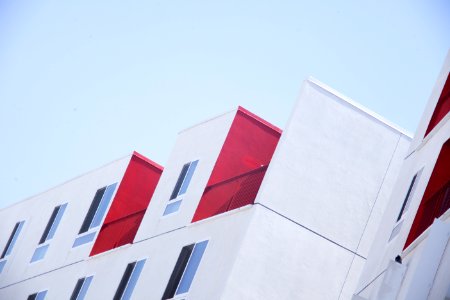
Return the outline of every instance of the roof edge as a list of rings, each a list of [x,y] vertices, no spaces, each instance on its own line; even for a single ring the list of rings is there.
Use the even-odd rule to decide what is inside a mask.
[[[390,121],[373,111],[357,102],[346,96],[315,78],[310,75],[306,81],[335,96],[345,102],[354,107],[360,111],[384,124],[392,129],[399,132],[403,135],[411,139],[413,138],[413,134],[410,132]]]

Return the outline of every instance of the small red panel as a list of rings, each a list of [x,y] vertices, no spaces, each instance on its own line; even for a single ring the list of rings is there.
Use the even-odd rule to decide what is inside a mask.
[[[439,217],[450,208],[450,139],[443,146],[441,150],[426,189],[409,234],[404,248],[408,247],[414,240],[418,237],[433,223],[434,219]]]
[[[192,222],[200,220],[249,204],[253,203],[269,163],[275,150],[281,134],[281,130],[244,109],[239,107],[211,175],[193,218]]]
[[[136,234],[141,221],[150,202],[152,196],[162,172],[162,167],[139,154],[135,152],[132,157],[123,177],[101,229],[93,247],[90,256],[98,254],[132,242]]]
[[[427,136],[430,131],[449,113],[450,109],[450,76],[448,76],[446,82],[442,91],[440,97],[436,106],[428,127],[426,131],[425,136]]]

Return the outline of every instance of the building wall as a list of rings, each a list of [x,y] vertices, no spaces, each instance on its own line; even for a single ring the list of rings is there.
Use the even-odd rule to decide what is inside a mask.
[[[388,208],[385,212],[366,264],[359,281],[355,294],[363,299],[413,299],[414,297],[422,299],[444,299],[440,296],[447,294],[450,287],[450,281],[445,271],[440,267],[431,271],[432,275],[425,275],[431,266],[430,259],[445,262],[449,259],[445,256],[446,250],[441,253],[423,252],[432,241],[429,237],[430,232],[437,229],[438,223],[432,225],[411,243],[407,242],[414,220],[418,217],[417,212],[423,200],[431,177],[436,167],[437,159],[443,146],[450,138],[450,114],[443,116],[438,124],[425,136],[438,101],[442,100],[442,90],[449,77],[450,65],[450,51],[448,56],[431,95],[406,158],[394,187]],[[393,274],[393,260],[399,254],[403,259],[402,266],[404,270],[398,274],[401,280],[398,284],[389,286],[388,274]],[[409,206],[398,221],[400,211],[407,197]],[[419,175],[408,198],[408,192],[415,173]],[[390,294],[388,298],[380,296],[389,289],[397,291]],[[449,222],[445,213],[438,219],[444,223]],[[448,243],[448,237],[443,233],[441,237],[443,243]],[[427,291],[425,296],[417,292],[418,287],[422,287],[421,292]],[[429,281],[426,287],[419,284]],[[438,168],[445,170],[445,163]]]
[[[268,169],[255,202],[257,207],[266,214],[271,214],[269,225],[263,227],[260,213],[254,217],[247,235],[234,269],[236,276],[231,275],[231,290],[224,299],[272,299],[278,294],[285,298],[295,296],[307,299],[350,299],[369,248],[399,169],[408,148],[410,138],[371,114],[357,107],[336,93],[313,81],[306,81],[302,88],[299,101],[283,134]],[[254,282],[239,286],[238,281],[242,272],[246,278],[257,276]],[[263,287],[258,282],[275,283]],[[275,266],[282,259],[282,266]],[[256,234],[257,228],[264,234]],[[262,272],[273,268],[274,272]],[[283,236],[285,230],[290,233]]]
[[[57,268],[87,259],[91,250],[93,243],[89,243],[76,248],[71,248],[77,235],[97,189],[116,182],[120,182],[131,156],[127,156],[98,169],[69,181],[38,195],[1,210],[0,215],[1,224],[0,229],[0,243],[2,250],[7,241],[16,222],[25,220],[24,226],[11,254],[7,259],[5,267],[0,275],[0,288],[12,283],[44,273]],[[37,246],[54,208],[64,203],[68,203],[66,210],[43,260],[32,263],[30,261]]]
[[[175,299],[268,299],[281,298],[328,299],[349,299],[365,261],[369,246],[409,143],[409,137],[382,119],[314,80],[307,80],[303,86],[298,104],[285,131],[278,142],[279,131],[273,136],[273,126],[258,119],[258,130],[271,128],[269,145],[264,155],[264,164],[270,162],[254,203],[200,220],[193,217],[223,149],[233,154],[234,148],[245,149],[239,143],[246,143],[247,130],[237,130],[238,139],[227,148],[226,143],[240,108],[182,131],[157,184],[133,242],[110,250],[92,251],[93,243],[71,248],[95,193],[100,187],[121,181],[130,161],[128,157],[0,212],[7,221],[0,227],[0,245],[4,245],[15,223],[25,217],[27,221],[14,252],[0,278],[0,299],[22,299],[35,292],[48,289],[47,299],[64,299],[69,297],[78,279],[90,275],[95,276],[85,299],[108,299],[113,297],[127,264],[140,259],[147,259],[133,294],[134,299],[161,299],[183,245],[209,240],[207,248],[188,295]],[[32,265],[28,263],[54,207],[67,198],[71,199],[45,259]],[[198,164],[177,212],[163,216],[183,166],[197,159]],[[248,170],[241,168],[241,160],[258,168],[243,151],[239,151],[238,168],[229,174]],[[273,157],[271,152],[276,145]]]
[[[219,154],[227,135],[236,113],[236,109],[230,112],[182,131],[178,136],[176,143],[164,169],[157,187],[155,191],[151,202],[138,231],[135,241],[139,241],[155,235],[170,231],[190,224]],[[184,164],[195,160],[199,161],[187,192],[184,196],[179,210],[175,213],[165,216],[163,214]]]
[[[195,223],[183,228],[146,239],[132,245],[127,245],[74,263],[48,273],[43,272],[35,273],[36,277],[29,278],[4,288],[0,288],[0,299],[26,299],[28,295],[38,291],[48,289],[47,300],[69,299],[78,279],[87,276],[93,275],[94,277],[85,300],[112,299],[114,295],[128,263],[142,259],[146,259],[143,269],[133,293],[133,299],[161,299],[170,276],[182,247],[189,244],[207,239],[209,241],[188,295],[190,299],[217,299],[224,287],[230,272],[232,264],[244,235],[242,229],[247,227],[251,211],[248,207]]]

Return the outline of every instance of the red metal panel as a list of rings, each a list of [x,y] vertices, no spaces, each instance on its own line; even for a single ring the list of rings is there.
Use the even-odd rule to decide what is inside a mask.
[[[440,97],[436,106],[428,127],[426,131],[425,136],[427,136],[430,131],[449,113],[450,109],[450,76],[448,76],[446,82],[442,91]]]
[[[192,222],[207,218],[245,205],[253,203],[262,181],[268,164],[269,164],[278,142],[281,134],[281,130],[244,109],[239,107],[211,175],[193,218]]]
[[[420,205],[417,212],[412,226],[406,242],[404,248],[408,247],[414,240],[418,237],[433,223],[434,219],[439,217],[450,208],[450,139],[443,146],[441,150],[429,181]]]
[[[92,249],[90,256],[113,249],[119,246],[132,242],[136,234],[141,221],[150,202],[152,196],[160,177],[163,168],[155,163],[136,152],[134,152],[117,191],[99,234]]]

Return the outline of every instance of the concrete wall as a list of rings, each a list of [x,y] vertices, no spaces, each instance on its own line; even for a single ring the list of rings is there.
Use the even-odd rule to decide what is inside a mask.
[[[162,174],[147,211],[141,224],[135,239],[137,241],[178,228],[185,226],[191,223],[192,218],[197,207],[213,168],[235,116],[237,110],[233,110],[216,118],[204,122],[180,132],[175,145]],[[199,160],[198,164],[187,191],[183,198],[179,211],[169,215],[163,216],[164,209],[168,203],[173,190],[184,164],[195,160]]]
[[[72,247],[97,189],[116,182],[120,182],[127,166],[131,156],[127,156],[98,169],[69,181],[38,195],[1,210],[0,215],[1,224],[0,229],[0,246],[2,250],[6,243],[16,222],[26,220],[20,235],[0,277],[0,287],[52,270],[56,268],[88,258],[93,242],[72,249]],[[69,203],[43,260],[32,263],[30,261],[53,211],[55,207],[65,203]]]
[[[380,287],[383,275],[387,268],[390,260],[399,255],[408,255],[408,260],[414,261],[410,257],[420,252],[421,237],[414,242],[403,253],[403,249],[418,209],[432,173],[442,146],[450,137],[450,114],[443,118],[439,124],[424,138],[425,133],[444,84],[450,70],[450,51],[448,56],[431,95],[415,136],[403,165],[389,201],[388,208],[385,212],[368,257],[368,259],[361,276],[355,293],[367,299],[376,299],[377,291]],[[413,177],[422,169],[420,177],[416,181],[414,190],[410,197],[410,203],[409,208],[397,223],[397,219]],[[394,227],[400,227],[399,232],[393,239],[389,240]],[[413,276],[409,267],[406,276]]]
[[[350,298],[375,233],[409,144],[410,138],[372,113],[359,107],[334,91],[315,81],[310,80],[303,84],[299,101],[282,136],[265,177],[256,201],[302,227],[332,248],[337,246],[339,250],[348,254],[334,257],[335,264],[333,273],[339,288],[327,290],[327,298],[334,299],[340,298],[346,299]],[[315,248],[311,248],[303,258],[313,262],[310,268],[329,272],[328,265],[322,263],[328,256],[317,249],[323,256],[308,257]],[[298,282],[309,282],[311,274],[304,273]]]
[[[85,299],[112,299],[114,295],[128,263],[142,259],[146,259],[145,264],[133,293],[133,299],[161,299],[182,247],[186,245],[207,239],[208,244],[188,294],[189,299],[217,299],[224,287],[232,266],[230,262],[234,261],[236,253],[240,246],[244,233],[241,229],[248,226],[251,211],[248,207],[192,224],[186,227],[150,238],[131,245],[127,245],[54,270],[48,273],[42,272],[35,274],[40,276],[29,278],[5,287],[0,287],[0,299],[26,299],[28,295],[35,292],[48,289],[47,299],[52,300],[69,299],[78,279],[87,276],[93,275],[94,277]]]

